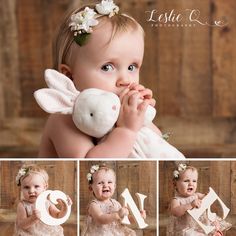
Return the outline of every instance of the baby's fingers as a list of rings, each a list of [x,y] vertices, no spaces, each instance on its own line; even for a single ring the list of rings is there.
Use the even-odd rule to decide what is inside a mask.
[[[137,95],[138,97],[138,92],[134,90],[132,91],[130,91],[126,94],[124,96],[121,102],[123,105],[129,105],[127,106],[134,105]]]
[[[143,102],[138,105],[138,110],[142,112],[145,112],[149,104],[148,100],[144,100]]]
[[[123,90],[122,91],[119,95],[119,96],[121,103],[122,103],[125,96],[126,95],[127,95],[130,90],[129,88],[126,88]]]
[[[124,215],[129,215],[129,211],[127,207],[123,207],[124,213]]]
[[[134,83],[130,85],[129,88],[131,90],[141,91],[145,89],[145,87],[143,85],[135,83]]]
[[[70,197],[67,195],[67,202],[70,207],[73,203]]]
[[[156,103],[156,100],[152,98],[150,99],[144,99],[148,101],[149,105],[152,105],[150,106],[155,107]]]
[[[153,94],[152,90],[145,88],[144,90],[140,91],[140,94],[142,98],[151,99],[153,95]]]
[[[139,93],[136,91],[132,91],[129,93],[128,104],[128,105],[133,107],[136,108],[138,107],[139,97]]]

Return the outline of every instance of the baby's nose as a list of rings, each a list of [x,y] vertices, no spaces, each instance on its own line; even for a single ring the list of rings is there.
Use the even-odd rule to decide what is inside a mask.
[[[29,191],[30,193],[34,192],[34,188],[30,188]]]
[[[107,187],[108,185],[108,183],[104,183],[103,186],[103,187]]]
[[[119,87],[128,87],[131,83],[130,79],[128,78],[130,77],[124,74],[123,74],[121,75],[120,76],[118,80],[117,79],[116,86]]]

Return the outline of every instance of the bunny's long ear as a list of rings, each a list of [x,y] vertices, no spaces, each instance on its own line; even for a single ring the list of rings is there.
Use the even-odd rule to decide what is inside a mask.
[[[40,89],[34,92],[34,96],[37,102],[41,108],[45,111],[49,113],[55,113],[68,114],[72,114],[73,109],[74,101],[75,100],[68,96],[67,96],[63,93],[54,89],[44,88],[45,89]]]
[[[69,97],[77,97],[80,92],[75,88],[74,83],[71,81],[72,80],[63,74],[55,70],[51,69],[46,69],[45,72],[45,80],[49,88],[51,88],[61,92],[66,96]]]

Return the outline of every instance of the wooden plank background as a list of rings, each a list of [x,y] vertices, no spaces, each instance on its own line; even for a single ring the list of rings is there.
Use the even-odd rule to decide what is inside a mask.
[[[72,209],[72,213],[69,219],[63,226],[66,235],[76,235],[77,229],[77,166],[77,162],[71,161],[5,161],[0,161],[0,228],[1,234],[4,234],[5,236],[12,235],[16,216],[16,208],[18,203],[20,199],[20,187],[17,186],[15,182],[15,178],[21,166],[26,163],[34,163],[39,165],[46,170],[49,176],[49,190],[60,190],[64,192],[70,196],[73,202]]]
[[[146,33],[145,38],[145,56],[141,76],[141,82],[147,87],[151,88],[157,101],[158,114],[154,122],[165,132],[172,132],[170,142],[179,148],[189,157],[236,157],[236,102],[234,98],[236,85],[236,51],[235,47],[236,29],[236,16],[234,12],[236,5],[234,0],[221,1],[217,0],[187,0],[169,1],[161,0],[123,1],[116,1],[120,6],[121,10],[135,17],[142,25]],[[65,11],[73,5],[88,3],[95,1],[61,0],[21,0],[17,1],[13,0],[6,1],[0,0],[0,13],[2,17],[0,24],[0,71],[0,157],[36,156],[42,131],[47,115],[38,107],[32,95],[34,91],[45,86],[43,75],[44,69],[52,67],[51,43],[54,31]],[[182,13],[187,9],[199,9],[202,19],[209,21],[227,19],[228,23],[225,27],[212,27],[196,25],[195,27],[154,27],[147,21],[148,17],[147,11],[155,9],[160,13],[169,12],[174,9],[176,13]]]
[[[230,212],[227,218],[234,226],[232,230],[235,230],[236,220],[236,211],[235,198],[236,192],[235,183],[236,169],[236,165],[235,161],[190,161],[186,164],[196,167],[198,170],[199,175],[197,191],[204,193],[208,192],[209,187],[212,187],[225,204],[230,208]],[[165,228],[167,223],[168,214],[168,210],[169,204],[174,195],[174,189],[172,181],[172,173],[176,168],[177,162],[169,161],[161,162],[159,164],[159,209],[160,217],[159,215],[160,229],[161,235],[164,235]],[[213,211],[216,210],[216,205],[214,205]]]
[[[138,235],[156,235],[156,212],[157,208],[156,203],[157,197],[156,193],[156,189],[157,183],[156,182],[157,176],[156,161],[109,161],[105,162],[85,161],[80,161],[80,204],[79,202],[80,210],[80,216],[82,220],[87,213],[87,207],[93,196],[92,192],[89,191],[86,176],[89,171],[90,167],[95,164],[100,164],[104,163],[115,171],[116,175],[116,190],[113,198],[117,200],[122,203],[120,195],[124,190],[127,187],[138,207],[138,202],[134,194],[137,192],[147,195],[147,198],[145,199],[144,206],[147,213],[147,223],[151,226],[139,233]],[[80,225],[83,225],[83,219]]]

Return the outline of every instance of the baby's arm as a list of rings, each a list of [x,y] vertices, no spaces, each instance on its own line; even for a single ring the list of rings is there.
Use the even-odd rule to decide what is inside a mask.
[[[120,210],[119,211],[107,214],[103,213],[100,208],[99,205],[93,202],[92,202],[89,207],[89,214],[93,219],[96,223],[101,224],[108,224],[118,220],[120,220],[126,215],[128,215],[127,208],[120,208]]]
[[[78,129],[76,128],[70,115],[53,114],[49,118],[47,123],[45,127],[44,134],[42,138],[40,151],[39,156],[42,157],[52,156],[65,157],[78,157],[82,158],[87,157],[127,157],[130,153],[134,142],[136,137],[135,133],[128,130],[128,129],[117,127],[109,134],[105,141],[98,144],[99,145],[94,145],[93,138],[83,133]],[[45,146],[50,146],[50,142],[52,147],[55,151],[51,154],[45,154],[45,150]],[[46,143],[45,145],[42,143]]]
[[[196,199],[189,203],[185,204],[180,204],[180,203],[177,199],[173,199],[171,203],[170,210],[171,214],[177,217],[179,217],[183,216],[186,212],[188,210],[190,210],[196,207],[197,208],[199,208],[201,205],[201,201],[200,199]]]
[[[18,227],[22,229],[26,229],[30,227],[38,221],[40,217],[40,212],[36,210],[33,210],[33,214],[32,215],[28,217],[25,209],[22,203],[20,202],[17,207],[17,214],[16,223]]]
[[[64,216],[66,214],[67,208],[63,201],[59,199],[57,200],[59,205],[60,205],[60,210],[54,205],[52,204],[50,205],[49,210],[50,215],[54,217],[55,218],[60,218]],[[68,205],[72,205],[72,201],[70,197],[68,196],[67,196],[68,197],[67,199]]]
[[[138,130],[142,127],[145,113],[148,104],[147,100],[140,104],[138,104],[139,93],[136,91],[130,91],[133,93],[127,93],[123,98],[120,114],[118,120],[117,125],[108,135],[104,141],[95,146],[92,141],[92,138],[84,134],[77,129],[74,124],[70,116],[54,115],[50,117],[52,117],[51,126],[48,125],[50,132],[48,132],[51,136],[55,147],[59,156],[82,157],[92,158],[97,157],[128,157],[132,150],[136,137]]]
[[[143,125],[144,121],[144,117],[148,104],[149,104],[147,100],[144,100],[140,105],[139,100],[140,95],[138,91],[130,91],[128,90],[121,99],[121,105],[119,117],[115,128],[109,134],[104,142],[102,142],[89,151],[86,157],[112,157],[116,158],[123,157],[128,157],[131,152],[136,139],[137,133]]]
[[[64,157],[98,157],[96,158],[103,157],[128,157],[132,150],[136,137],[137,133],[143,124],[145,112],[149,103],[147,99],[140,104],[138,103],[139,95],[138,91],[130,91],[130,93],[127,92],[122,98],[121,110],[116,127],[110,132],[104,141],[95,146],[93,143],[93,139],[76,128],[70,115],[61,115],[57,114],[51,115],[47,123],[43,138],[48,137],[50,143],[52,143],[54,147],[56,155]],[[42,151],[40,156],[43,156]]]
[[[91,137],[83,133],[77,128],[73,122],[71,115],[51,114],[46,124],[41,142],[39,157],[47,157],[47,155],[51,156],[66,157],[85,157],[87,152],[94,146]],[[55,149],[51,151],[52,154],[48,154],[48,149]]]

